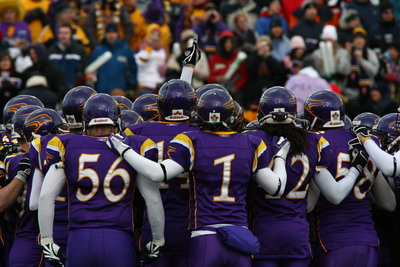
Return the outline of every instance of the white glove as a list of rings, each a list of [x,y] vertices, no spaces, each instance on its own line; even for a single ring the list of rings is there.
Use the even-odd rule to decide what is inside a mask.
[[[124,137],[120,136],[122,135],[114,134],[116,135],[112,135],[107,139],[106,143],[109,148],[118,154],[123,158],[124,153],[133,148],[130,147],[130,146],[124,143]]]
[[[278,141],[274,144],[275,146],[275,147],[279,148],[279,151],[275,154],[274,158],[279,157],[277,158],[282,158],[285,162],[288,153],[290,149],[290,143],[286,138],[282,137],[280,137]]]

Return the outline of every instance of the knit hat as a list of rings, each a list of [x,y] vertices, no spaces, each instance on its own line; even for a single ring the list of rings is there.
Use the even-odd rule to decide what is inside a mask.
[[[316,8],[316,6],[314,2],[312,1],[307,1],[303,2],[302,6],[302,10],[303,14],[305,13],[307,9],[312,8]]]
[[[366,39],[368,39],[366,30],[364,28],[358,27],[354,29],[352,33],[352,38],[354,39],[356,37],[362,37]]]
[[[282,25],[281,18],[278,16],[273,16],[270,21],[270,29],[274,27],[282,27]]]
[[[226,31],[222,31],[219,36],[219,40],[223,40],[221,39],[229,37],[231,38],[234,38],[234,34],[229,30],[224,30]]]
[[[26,83],[26,87],[28,88],[36,86],[41,86],[48,87],[47,79],[43,76],[39,75],[34,75],[28,79]]]
[[[390,2],[386,2],[388,3],[384,3],[380,5],[380,13],[384,13],[387,9],[391,9],[393,10],[394,8],[392,3]]]
[[[110,23],[106,25],[105,31],[106,33],[113,32],[117,32],[118,34],[118,28],[117,24],[113,23]]]
[[[291,50],[293,50],[299,48],[304,48],[304,49],[306,48],[304,40],[301,36],[297,35],[296,35],[292,37],[290,41],[290,46]]]
[[[336,27],[335,27],[331,25],[327,25],[325,26],[324,27],[321,36],[321,38],[322,40],[329,39],[336,41],[338,37],[337,38],[337,34]]]

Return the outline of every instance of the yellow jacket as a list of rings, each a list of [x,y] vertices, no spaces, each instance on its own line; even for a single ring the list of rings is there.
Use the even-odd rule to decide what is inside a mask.
[[[29,12],[37,8],[41,8],[45,14],[47,13],[49,6],[51,2],[50,0],[41,0],[37,1],[31,0],[20,0],[22,4],[24,11],[24,16]],[[44,26],[40,20],[35,20],[28,24],[31,32],[32,43],[36,43],[36,41],[38,37]]]
[[[90,43],[86,35],[86,34],[80,26],[75,24],[71,24],[71,26],[74,30],[74,32],[73,39],[78,42],[80,42],[83,46],[87,47]],[[37,39],[37,43],[45,43],[53,39],[55,39],[54,34],[50,26],[46,25],[43,29],[39,35]]]
[[[136,8],[134,11],[129,13],[131,22],[132,22],[134,30],[133,36],[130,41],[130,46],[133,51],[136,51],[139,47],[140,43],[142,42],[146,35],[146,23],[144,18],[143,18],[141,10],[140,10]]]

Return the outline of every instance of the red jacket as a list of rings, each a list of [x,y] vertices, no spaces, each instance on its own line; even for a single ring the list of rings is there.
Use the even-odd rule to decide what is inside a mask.
[[[237,50],[231,57],[227,59],[223,58],[220,54],[215,54],[210,57],[209,62],[210,70],[210,74],[208,82],[211,83],[217,83],[217,77],[222,76],[228,71],[229,67],[234,61],[238,54]],[[248,76],[245,67],[245,60],[243,60],[240,65],[240,66],[232,76],[231,80],[237,80],[234,84],[236,88],[241,89],[245,86]]]

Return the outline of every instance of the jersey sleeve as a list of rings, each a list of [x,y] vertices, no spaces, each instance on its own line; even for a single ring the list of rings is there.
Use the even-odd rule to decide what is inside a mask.
[[[167,153],[169,158],[174,161],[181,165],[184,169],[186,171],[191,171],[193,167],[194,161],[194,154],[195,152],[192,140],[186,135],[184,134],[179,134],[172,140],[171,141]]]
[[[6,173],[5,164],[4,162],[0,160],[0,187],[4,187],[6,184]]]
[[[258,142],[257,149],[256,147],[253,163],[252,168],[252,172],[253,174],[257,173],[258,170],[261,169],[268,167],[268,164],[270,160],[267,151],[267,147],[263,140],[260,139]]]
[[[53,164],[57,163],[61,161],[64,161],[65,152],[65,148],[63,143],[62,142],[59,137],[55,136],[48,143],[46,149],[46,158],[43,164],[47,169]]]
[[[156,144],[149,138],[147,138],[142,144],[140,148],[140,155],[141,155],[153,161],[157,161],[158,155],[158,149]]]
[[[36,169],[37,168],[41,169],[41,165],[39,157],[40,152],[42,148],[41,145],[41,138],[35,138],[31,143],[31,147],[29,151],[28,155],[30,162],[31,166]]]
[[[317,147],[317,152],[318,158],[317,156],[318,161],[316,167],[316,169],[317,171],[322,168],[328,168],[330,163],[330,159],[332,159],[331,152],[331,150],[327,147],[329,147],[329,143],[323,136],[319,136],[318,138]]]

